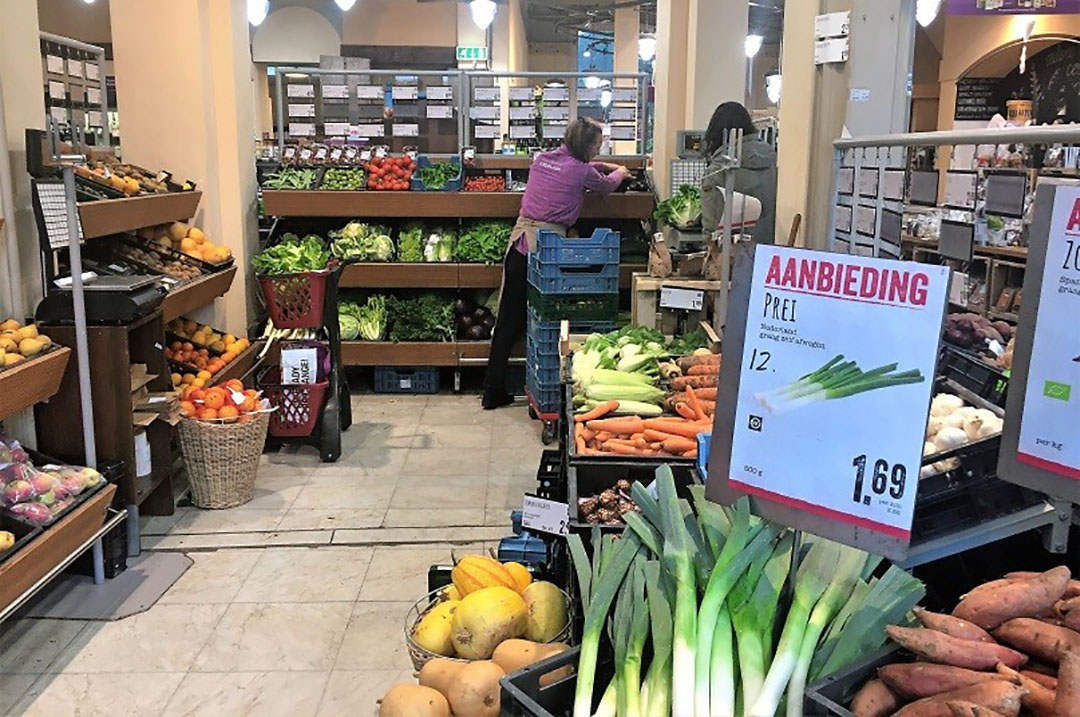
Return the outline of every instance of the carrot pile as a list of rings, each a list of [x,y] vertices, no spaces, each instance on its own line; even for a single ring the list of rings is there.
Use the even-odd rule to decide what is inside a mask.
[[[606,418],[603,417],[618,410],[619,401],[610,401],[599,405],[588,412],[575,416],[574,436],[576,453],[587,455],[628,455],[697,457],[697,434],[712,429],[712,420],[691,388],[685,406],[677,417],[667,417],[643,418],[635,415]]]
[[[698,401],[709,418],[715,413],[719,376],[722,360],[719,354],[682,357],[675,363],[684,374],[671,379],[672,393],[665,399],[665,408],[684,416],[688,414],[680,407],[691,403],[690,391],[694,391]]]
[[[1069,567],[1060,566],[1042,573],[1008,573],[1004,578],[978,586],[963,597],[950,616],[915,609],[921,627],[891,626],[885,629],[891,639],[920,658],[918,662],[888,665],[878,669],[877,678],[867,683],[854,698],[851,709],[856,717],[874,717],[892,714],[902,717],[960,714],[1018,715],[1031,714],[1041,717],[1080,717],[1080,632],[1075,628],[1080,627],[1080,581],[1072,580]]]

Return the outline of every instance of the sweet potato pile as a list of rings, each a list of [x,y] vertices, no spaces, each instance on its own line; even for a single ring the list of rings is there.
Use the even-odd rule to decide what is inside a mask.
[[[1080,717],[1080,580],[1073,580],[1068,567],[1060,566],[1042,573],[1008,573],[1004,578],[978,586],[963,597],[950,616],[918,609],[914,611],[922,627],[889,626],[885,629],[891,639],[916,656],[916,662],[887,665],[855,695],[850,708],[856,717],[951,717],[955,715],[1062,717]]]

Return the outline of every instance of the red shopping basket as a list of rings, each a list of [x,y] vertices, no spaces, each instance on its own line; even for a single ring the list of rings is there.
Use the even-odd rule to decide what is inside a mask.
[[[267,304],[274,327],[286,329],[315,328],[322,326],[327,284],[332,270],[328,270],[258,277],[259,283]]]
[[[329,380],[311,384],[285,385],[281,383],[281,368],[275,366],[267,369],[259,375],[258,384],[264,396],[276,410],[270,414],[269,435],[277,437],[305,437],[311,435],[319,421],[329,385]]]

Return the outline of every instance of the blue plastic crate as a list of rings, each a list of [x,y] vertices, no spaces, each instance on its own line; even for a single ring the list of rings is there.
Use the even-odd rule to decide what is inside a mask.
[[[530,306],[527,311],[527,339],[531,339],[539,352],[545,355],[558,354],[561,325],[561,321],[541,321],[534,309]],[[569,321],[569,328],[571,333],[604,333],[614,330],[616,326],[614,321]]]
[[[555,232],[541,229],[537,231],[537,248],[529,257],[530,263],[537,262],[544,265],[575,266],[618,264],[620,260],[620,233],[606,228],[596,228],[590,237],[564,237]]]
[[[541,353],[532,342],[527,341],[527,351],[526,355],[527,371],[539,382],[546,385],[559,383],[561,378],[560,361],[558,354],[552,355]]]
[[[558,413],[560,408],[560,398],[561,384],[557,382],[553,384],[540,383],[531,371],[526,378],[526,386],[536,405],[536,409],[541,413]]]
[[[539,291],[546,294],[600,294],[618,291],[618,264],[591,265],[583,267],[577,266],[565,266],[529,263],[528,282]]]
[[[460,156],[455,155],[446,161],[456,163],[459,169],[456,177],[447,181],[447,182],[442,188],[436,189],[427,187],[419,177],[419,170],[429,167],[434,164],[445,162],[433,162],[425,155],[418,155],[416,161],[416,167],[410,180],[410,191],[436,191],[457,192],[461,190],[463,179],[463,164]]]
[[[697,434],[697,444],[698,450],[697,467],[703,481],[707,480],[707,467],[711,445],[711,432],[702,432]]]
[[[374,372],[375,393],[414,394],[429,394],[436,393],[439,388],[439,369],[434,367],[390,367],[376,366]]]

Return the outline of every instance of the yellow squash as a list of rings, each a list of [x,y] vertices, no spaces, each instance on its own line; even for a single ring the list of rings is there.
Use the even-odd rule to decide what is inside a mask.
[[[452,571],[451,576],[454,585],[463,597],[483,588],[498,586],[506,587],[518,591],[517,583],[514,578],[501,563],[491,558],[481,555],[468,555],[460,559]]]

